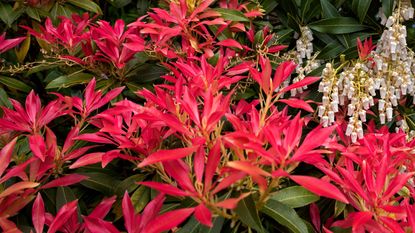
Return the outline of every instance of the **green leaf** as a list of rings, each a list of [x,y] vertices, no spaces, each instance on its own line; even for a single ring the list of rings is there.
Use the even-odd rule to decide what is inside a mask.
[[[15,11],[12,7],[12,6],[8,4],[3,4],[1,1],[0,4],[0,19],[9,27],[11,27],[14,21],[23,13],[24,9],[22,8],[21,10]]]
[[[310,8],[310,6],[313,0],[302,0],[301,3],[301,9],[300,7],[301,15],[301,20],[303,21],[307,21],[305,20],[308,12],[309,12]]]
[[[334,58],[346,49],[341,44],[337,42],[334,42],[329,44],[321,50],[317,57],[319,59],[330,59]]]
[[[80,72],[79,71],[68,75],[64,75],[57,78],[50,82],[46,87],[46,89],[59,88],[66,88],[75,85],[80,84],[87,83],[93,78],[92,74]]]
[[[15,51],[15,52],[18,62],[22,64],[29,50],[30,46],[31,37],[29,33],[28,33],[25,40],[21,44],[18,49],[16,46]]]
[[[346,204],[342,202],[338,201],[335,202],[335,208],[334,206],[335,210],[334,216],[335,218],[337,217],[345,210]]]
[[[264,230],[259,217],[255,203],[251,195],[239,201],[239,202],[235,210],[235,211],[239,216],[239,218],[243,223],[259,232],[264,232]]]
[[[80,172],[80,174],[88,176],[89,178],[81,182],[80,184],[88,188],[104,193],[104,194],[109,196],[114,195],[115,191],[115,187],[119,184],[120,181],[112,176],[108,174],[99,172],[92,172],[84,173]]]
[[[37,8],[28,7],[27,9],[26,7],[26,14],[31,18],[36,20],[40,22],[41,20],[41,18],[39,12]]]
[[[166,74],[167,70],[165,68],[155,64],[143,64],[130,72],[127,76],[131,82],[132,81],[133,81],[137,83],[151,83],[158,79],[160,79],[161,76]]]
[[[382,8],[387,18],[388,17],[391,15],[392,15],[393,10],[394,0],[382,0]]]
[[[131,0],[113,0],[115,1],[111,1],[111,3],[114,7],[119,8],[125,7],[127,5],[131,3]]]
[[[309,27],[313,30],[324,33],[335,34],[339,34],[350,33],[359,31],[363,30],[368,27],[367,26],[359,24],[354,18],[348,17],[334,17],[336,18],[323,19],[309,24]]]
[[[264,205],[264,207],[260,211],[269,216],[282,225],[288,228],[291,232],[298,233],[308,233],[307,227],[303,220],[299,217],[295,210],[284,204],[278,201],[271,199]]]
[[[214,10],[219,13],[220,13],[223,19],[227,20],[243,22],[249,22],[250,20],[241,12],[236,10],[223,8],[215,8]]]
[[[143,185],[141,185],[141,186],[137,188],[133,194],[131,196],[131,200],[135,209],[136,212],[141,212],[150,200],[150,189]]]
[[[322,8],[322,12],[323,18],[327,18],[325,19],[338,17],[341,15],[338,12],[338,11],[335,6],[332,5],[329,0],[320,0],[320,3]]]
[[[138,182],[143,181],[146,176],[143,174],[136,174],[127,178],[122,181],[116,186],[115,191],[117,195],[122,196],[126,190],[127,191],[130,192],[129,193],[133,191],[139,186],[137,183]]]
[[[317,196],[301,186],[293,186],[286,188],[279,191],[274,195],[271,196],[271,199],[278,201],[292,208],[296,208],[308,205],[309,204],[313,203],[319,200],[319,196]]]
[[[369,9],[370,5],[372,1],[373,0],[353,0],[352,5],[353,11],[354,9],[355,13],[356,11],[359,18],[360,23],[362,23],[364,20],[366,16]]]
[[[8,108],[11,108],[12,106],[10,100],[9,102],[9,98],[6,92],[3,88],[0,88],[0,106],[4,106]]]
[[[19,90],[25,92],[29,92],[32,88],[26,84],[21,81],[20,81],[16,79],[4,76],[0,76],[0,83],[12,89]]]
[[[261,3],[262,8],[265,10],[265,14],[267,14],[271,12],[278,4],[278,2],[274,0],[263,0]]]
[[[67,187],[57,187],[56,200],[56,211],[58,212],[61,207],[67,203],[68,203],[77,199],[76,198],[71,188]]]
[[[88,11],[98,14],[102,14],[102,11],[100,7],[94,2],[90,0],[67,0],[67,2],[71,3],[71,4],[81,8]]]
[[[70,18],[73,13],[69,8],[59,4],[56,5],[58,5],[57,8],[57,15],[60,16],[67,16],[65,17]]]

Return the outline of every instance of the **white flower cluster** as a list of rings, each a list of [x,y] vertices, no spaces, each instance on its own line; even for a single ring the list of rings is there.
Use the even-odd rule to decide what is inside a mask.
[[[377,108],[379,113],[379,119],[381,124],[393,120],[393,107],[397,107],[399,99],[404,95],[409,95],[414,96],[415,92],[414,73],[415,69],[414,58],[414,53],[408,50],[406,42],[406,27],[400,23],[402,18],[406,19],[413,16],[413,8],[401,4],[399,9],[386,22],[387,29],[383,33],[377,45],[376,51],[372,51],[370,55],[372,59],[359,60],[344,68],[340,75],[333,69],[332,64],[328,63],[323,71],[319,89],[323,94],[321,107],[319,106],[318,113],[322,125],[326,127],[335,122],[335,113],[338,111],[339,105],[347,105],[347,113],[349,119],[346,131],[346,135],[351,137],[352,142],[356,142],[357,138],[363,138],[363,132],[362,125],[366,120],[366,112],[375,104],[374,97],[378,98]]]
[[[301,36],[297,39],[296,44],[296,54],[297,62],[298,66],[296,68],[296,72],[298,75],[291,81],[294,83],[300,81],[304,79],[308,73],[320,66],[320,61],[316,60],[316,54],[313,55],[313,42],[312,44],[313,38],[312,31],[306,26],[300,28],[301,32]],[[302,93],[308,86],[303,86],[303,87],[291,90],[291,96],[295,96],[298,93]]]
[[[380,17],[382,25],[386,25],[388,27],[395,23],[396,19],[400,21],[406,21],[413,18],[414,16],[414,9],[411,4],[411,0],[400,0],[398,3],[398,7],[397,11],[395,11],[393,18],[389,17],[388,19],[384,13],[383,8],[379,8],[378,16]]]

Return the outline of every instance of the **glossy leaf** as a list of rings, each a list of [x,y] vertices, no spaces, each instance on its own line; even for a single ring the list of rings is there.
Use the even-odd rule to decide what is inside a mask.
[[[102,14],[102,10],[100,9],[99,5],[98,5],[94,2],[90,0],[68,0],[66,1],[85,10],[90,11],[97,14]]]
[[[291,232],[298,233],[306,233],[308,232],[307,227],[304,222],[293,209],[282,203],[278,201],[271,199],[264,205],[264,206],[261,210],[261,211],[275,220],[282,225],[288,228]]]
[[[221,17],[226,20],[236,21],[243,22],[249,22],[249,19],[241,12],[236,10],[230,9],[220,8],[216,8],[215,11],[221,14]]]
[[[32,211],[32,220],[36,233],[43,233],[43,231],[45,220],[45,208],[43,200],[40,194],[39,192],[33,204]]]
[[[342,192],[335,186],[326,181],[309,176],[293,175],[289,177],[294,180],[294,181],[310,191],[318,195],[327,197],[341,201],[348,204],[349,202]]]
[[[280,190],[275,194],[271,196],[271,199],[274,200],[278,201],[292,208],[296,208],[305,206],[315,202],[319,200],[319,196],[317,196],[306,189],[300,186],[292,186]]]
[[[361,24],[353,18],[349,17],[336,17],[334,18],[324,19],[314,22],[310,23],[308,26],[313,30],[324,33],[335,34],[339,34],[350,33],[364,30],[367,27]]]
[[[240,219],[243,223],[259,232],[264,232],[264,230],[261,221],[259,217],[258,212],[255,206],[255,203],[252,197],[253,196],[249,196],[239,201],[239,202],[235,210],[235,211],[238,215]]]

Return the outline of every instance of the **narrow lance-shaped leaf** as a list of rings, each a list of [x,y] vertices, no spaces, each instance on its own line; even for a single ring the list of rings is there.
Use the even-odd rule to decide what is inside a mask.
[[[80,182],[88,178],[87,176],[76,174],[70,174],[56,179],[42,186],[41,189],[46,189],[61,186],[67,186],[75,184]]]
[[[122,209],[125,222],[125,226],[127,230],[127,232],[132,233],[134,233],[136,224],[135,223],[135,212],[130,198],[127,191],[126,191],[123,198],[122,203]]]
[[[10,163],[13,150],[15,146],[17,141],[17,137],[10,142],[6,145],[4,146],[0,152],[0,178]]]
[[[27,181],[22,181],[12,185],[0,193],[0,199],[1,199],[10,195],[21,191],[25,189],[34,188],[38,186],[40,184],[38,183]]]
[[[34,202],[32,209],[32,219],[33,225],[35,229],[36,233],[42,233],[43,231],[45,220],[45,209],[43,200],[40,194],[39,192]]]
[[[197,147],[190,147],[186,148],[182,148],[167,150],[160,150],[150,155],[141,162],[138,166],[139,168],[159,162],[171,160],[179,159],[189,155],[197,150]]]
[[[326,181],[313,177],[309,176],[293,175],[290,178],[305,188],[314,193],[318,195],[334,199],[341,201],[345,203],[349,203],[347,199],[341,191],[335,186]]]
[[[151,233],[158,233],[169,230],[177,226],[185,220],[193,213],[194,209],[195,208],[183,208],[185,209],[174,210],[163,214],[157,217],[148,223],[147,225],[142,232]]]

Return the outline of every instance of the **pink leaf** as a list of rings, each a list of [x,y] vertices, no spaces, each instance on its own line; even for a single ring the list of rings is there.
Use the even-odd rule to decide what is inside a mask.
[[[247,161],[231,161],[227,163],[227,166],[244,172],[251,175],[257,176],[258,175],[265,176],[269,176],[271,175],[267,172]]]
[[[223,40],[217,43],[217,45],[219,45],[229,47],[235,47],[242,50],[243,49],[240,43],[233,39],[226,39],[224,40]]]
[[[313,112],[314,111],[312,107],[306,102],[304,100],[293,98],[289,99],[281,99],[277,101],[280,102],[281,102],[286,104],[290,106],[290,107],[302,109],[309,112]]]
[[[219,164],[221,156],[220,146],[222,142],[218,139],[215,144],[211,149],[209,152],[205,170],[204,178],[204,182],[206,191],[210,189],[212,182],[213,177]]]
[[[318,195],[338,200],[343,202],[347,204],[349,203],[347,199],[341,191],[335,186],[328,182],[314,177],[297,175],[291,175],[290,178],[305,188],[314,193]]]
[[[31,135],[28,137],[29,141],[29,145],[31,150],[36,157],[37,157],[43,162],[45,161],[46,153],[45,155],[46,150],[46,146],[43,138],[41,135],[35,134],[36,135]]]
[[[4,172],[9,165],[11,160],[12,153],[17,141],[17,137],[15,137],[15,138],[1,149],[0,154],[0,178]]]
[[[44,202],[39,192],[34,202],[32,209],[32,219],[33,225],[35,229],[36,233],[42,233],[43,231],[44,226],[45,222],[45,213]]]
[[[88,217],[83,217],[85,224],[86,227],[90,233],[120,233],[111,223],[98,218]]]
[[[209,227],[212,227],[212,214],[208,208],[202,203],[195,208],[195,212],[194,214],[196,219],[201,223]]]
[[[151,233],[161,233],[161,232],[169,230],[177,226],[185,220],[193,213],[194,209],[195,208],[182,208],[184,209],[175,210],[165,213],[157,217],[148,223],[147,225],[142,232]]]
[[[49,229],[47,233],[54,233],[60,230],[61,227],[66,224],[69,218],[74,214],[76,214],[77,206],[77,200],[70,202],[61,207],[56,216],[53,220],[49,227]]]
[[[77,161],[70,166],[68,167],[71,169],[73,169],[81,167],[88,165],[97,163],[101,162],[102,158],[103,152],[97,152],[93,153],[87,154],[78,159]]]
[[[134,233],[135,231],[135,227],[136,225],[134,219],[135,221],[135,211],[132,203],[127,191],[126,190],[122,201],[122,210],[125,222],[125,226],[127,230],[128,233]]]
[[[159,162],[171,160],[179,159],[189,155],[197,150],[197,147],[190,147],[186,148],[182,148],[167,150],[159,150],[156,152],[150,155],[141,162],[138,166],[139,168],[152,164]]]
[[[104,199],[99,205],[95,207],[93,211],[88,215],[88,217],[101,219],[105,217],[111,209],[111,208],[113,204],[116,200],[116,196],[112,196],[112,197]]]
[[[292,158],[292,161],[300,161],[302,156],[303,156],[309,152],[317,147],[321,146],[329,137],[332,133],[336,126],[332,126],[332,127],[323,128],[321,127],[317,127],[310,132],[309,132],[299,148],[296,151]]]
[[[215,204],[215,206],[227,209],[232,209],[236,208],[239,201],[243,199],[249,195],[251,194],[249,193],[243,193],[245,194],[241,194],[238,198],[229,198]]]
[[[38,183],[26,181],[22,181],[12,185],[0,193],[0,199],[1,199],[10,195],[16,193],[20,192],[22,190],[36,187],[40,184]]]
[[[187,193],[171,185],[167,184],[160,183],[151,181],[145,181],[143,182],[139,182],[138,184],[144,185],[151,188],[163,193],[173,196],[190,196]]]
[[[279,93],[280,94],[284,93],[293,89],[294,89],[308,85],[313,83],[319,80],[321,78],[319,77],[306,77],[304,79],[292,84],[287,87],[283,88]]]
[[[82,140],[91,142],[100,143],[108,144],[112,144],[114,143],[110,140],[104,137],[98,135],[94,133],[86,133],[88,134],[83,134],[73,138],[75,139],[73,140]]]
[[[42,186],[41,189],[46,189],[61,186],[67,186],[78,183],[88,178],[87,176],[76,174],[71,174],[64,176],[54,180]]]

